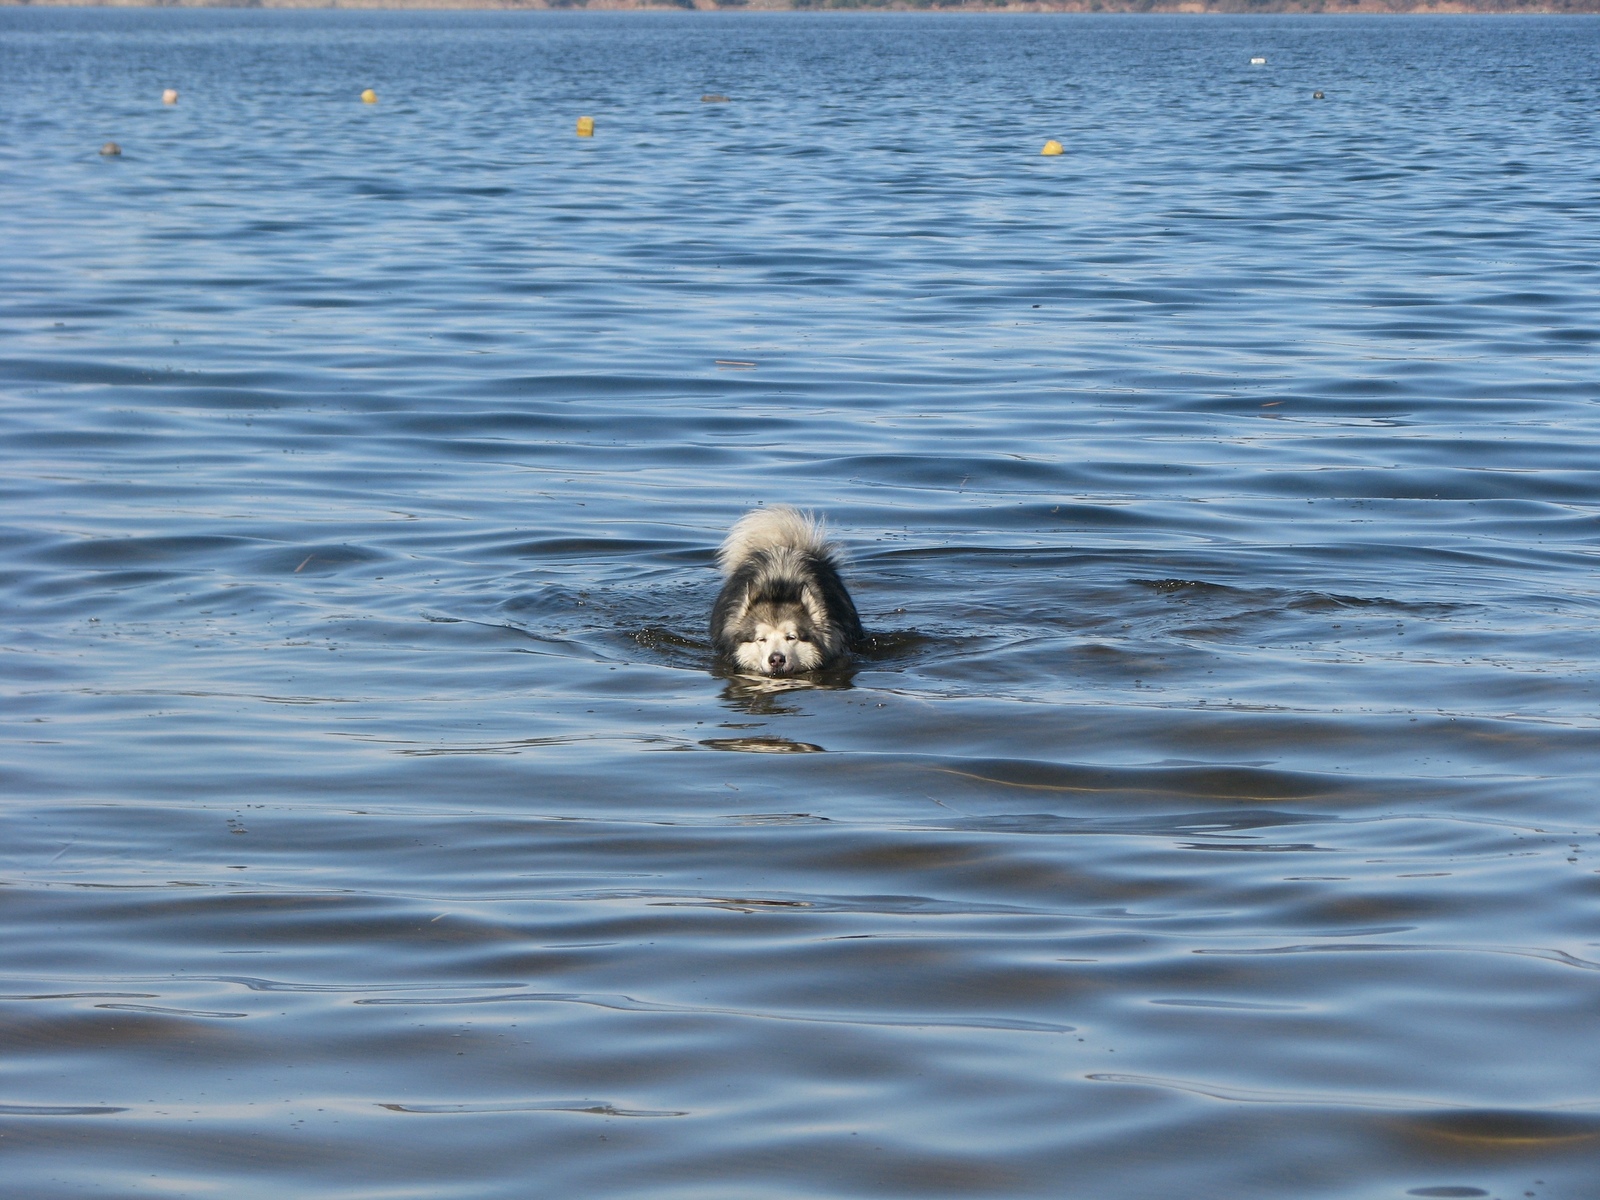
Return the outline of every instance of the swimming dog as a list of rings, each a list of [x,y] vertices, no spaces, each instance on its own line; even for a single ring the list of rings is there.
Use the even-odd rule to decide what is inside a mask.
[[[711,612],[711,637],[716,650],[747,673],[783,677],[816,670],[839,662],[864,635],[857,611],[840,575],[841,550],[826,540],[822,524],[809,515],[783,505],[751,511],[732,527],[718,554],[718,565],[726,579]]]

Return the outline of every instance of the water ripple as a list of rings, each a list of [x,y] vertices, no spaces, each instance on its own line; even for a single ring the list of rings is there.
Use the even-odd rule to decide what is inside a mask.
[[[1511,1196],[1582,1200],[1594,1195],[1600,678],[1597,150],[1593,18],[343,11],[0,7],[0,188],[7,283],[0,304],[0,910],[8,1195],[526,1196],[714,1200],[916,1196],[1272,1197]],[[870,637],[852,662],[813,680],[745,679],[715,662],[707,630],[717,542],[741,512],[776,501],[815,508],[833,524]]]

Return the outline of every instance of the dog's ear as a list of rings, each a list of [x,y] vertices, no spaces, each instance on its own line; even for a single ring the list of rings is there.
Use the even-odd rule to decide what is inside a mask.
[[[828,623],[828,610],[821,597],[813,586],[808,583],[802,587],[800,595],[801,602],[807,611],[813,625],[822,626]]]

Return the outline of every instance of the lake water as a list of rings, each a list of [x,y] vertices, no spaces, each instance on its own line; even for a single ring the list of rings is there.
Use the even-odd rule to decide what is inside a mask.
[[[0,764],[0,1157],[12,1197],[790,1200],[803,1197],[1550,1198],[1600,1195],[1600,409],[1600,20],[81,11],[0,9],[0,516],[5,738]],[[846,678],[780,689],[719,672],[706,647],[715,544],[743,511],[779,501],[817,509],[853,554],[849,578],[874,641]]]

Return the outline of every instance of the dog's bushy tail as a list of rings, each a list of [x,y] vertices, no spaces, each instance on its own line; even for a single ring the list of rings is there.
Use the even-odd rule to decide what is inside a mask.
[[[730,576],[755,554],[790,549],[811,555],[835,567],[842,565],[841,551],[835,544],[828,541],[824,524],[811,515],[790,507],[779,505],[752,510],[733,525],[718,554],[718,565],[722,573]]]

